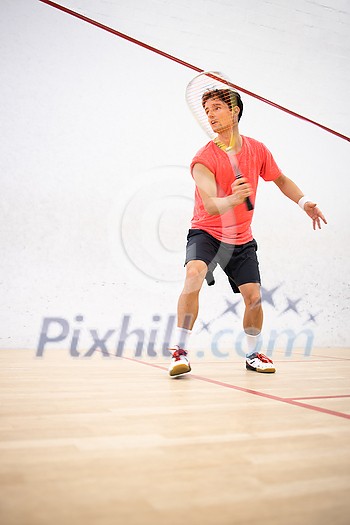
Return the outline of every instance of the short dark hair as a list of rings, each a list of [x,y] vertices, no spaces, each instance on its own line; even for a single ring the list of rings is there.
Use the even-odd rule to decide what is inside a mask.
[[[231,111],[234,106],[238,106],[240,110],[238,117],[238,122],[242,116],[243,110],[243,103],[239,93],[231,89],[213,89],[205,92],[202,97],[202,103],[203,109],[206,102],[210,99],[214,98],[218,98],[229,106]]]

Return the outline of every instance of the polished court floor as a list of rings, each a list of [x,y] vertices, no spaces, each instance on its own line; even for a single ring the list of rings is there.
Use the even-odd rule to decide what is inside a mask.
[[[101,525],[156,525],[160,524],[209,525],[347,525],[350,521],[350,352],[346,349],[319,349],[307,358],[295,351],[290,359],[275,353],[276,375],[264,375],[246,371],[240,359],[227,361],[193,360],[191,374],[173,380],[167,376],[167,359],[137,360],[131,356],[104,358],[96,353],[91,359],[72,359],[66,351],[48,351],[41,360],[30,350],[0,350],[0,522],[5,525]]]

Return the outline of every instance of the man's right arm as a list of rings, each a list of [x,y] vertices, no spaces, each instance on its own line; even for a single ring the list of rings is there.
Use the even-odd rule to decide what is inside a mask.
[[[199,163],[196,163],[193,168],[193,177],[203,202],[204,207],[209,215],[221,215],[238,205],[244,202],[247,196],[251,195],[251,188],[245,177],[234,181],[232,185],[232,194],[224,197],[217,197],[217,188],[214,174],[205,166]]]

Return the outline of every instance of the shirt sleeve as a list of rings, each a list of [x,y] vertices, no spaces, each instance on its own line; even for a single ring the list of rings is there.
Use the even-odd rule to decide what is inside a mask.
[[[273,181],[277,179],[282,173],[281,169],[278,166],[271,153],[266,146],[262,144],[263,152],[262,166],[261,167],[260,176],[266,181]]]
[[[214,175],[216,171],[216,160],[213,154],[209,150],[209,149],[208,145],[203,148],[197,152],[191,163],[190,168],[190,170],[193,177],[193,169],[195,164],[199,163],[203,165],[209,169]]]

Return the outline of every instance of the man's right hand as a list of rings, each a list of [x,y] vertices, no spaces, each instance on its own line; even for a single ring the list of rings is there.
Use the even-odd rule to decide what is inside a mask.
[[[232,191],[232,195],[235,197],[236,205],[238,205],[244,202],[246,198],[252,194],[252,190],[251,186],[246,178],[242,177],[240,178],[235,180],[231,186]]]

